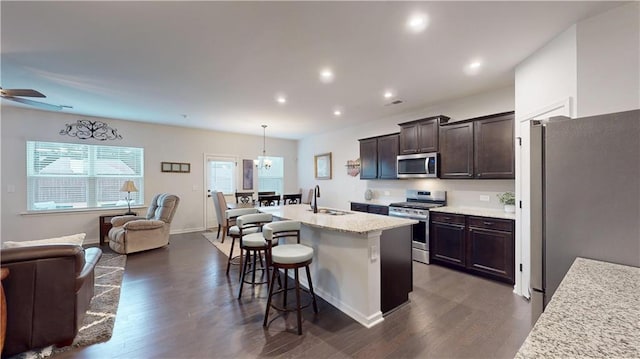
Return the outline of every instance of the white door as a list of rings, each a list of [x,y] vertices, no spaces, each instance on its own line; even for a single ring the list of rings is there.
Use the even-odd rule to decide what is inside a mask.
[[[205,182],[207,190],[206,204],[205,207],[206,229],[217,228],[218,225],[216,213],[216,209],[213,202],[212,194],[219,191],[224,193],[227,201],[233,200],[236,186],[237,172],[237,158],[212,155],[205,155]]]

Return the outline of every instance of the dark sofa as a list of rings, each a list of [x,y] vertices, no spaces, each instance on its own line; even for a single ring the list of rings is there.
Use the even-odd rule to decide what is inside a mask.
[[[44,347],[54,344],[62,346],[71,344],[77,334],[94,293],[94,269],[103,252],[98,248],[85,249],[81,246],[69,244],[55,244],[2,249],[0,253],[1,266],[10,269],[9,276],[2,281],[6,296],[7,314],[6,336],[2,357],[6,357],[32,349]]]

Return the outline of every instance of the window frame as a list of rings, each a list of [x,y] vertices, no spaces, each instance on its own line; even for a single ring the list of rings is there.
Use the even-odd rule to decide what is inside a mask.
[[[26,214],[34,213],[87,212],[91,211],[120,210],[129,208],[125,200],[126,194],[118,190],[125,180],[134,180],[139,192],[131,193],[132,200],[130,204],[133,208],[143,207],[144,201],[144,148],[140,147],[105,145],[31,140],[27,140],[26,145]],[[83,202],[77,202],[80,206],[68,204],[74,200],[62,196],[56,197],[52,202],[53,207],[48,208],[45,206],[38,208],[36,198],[43,187],[38,188],[38,181],[45,179],[64,179],[84,181],[84,194],[82,190],[77,193],[83,196]],[[59,147],[61,154],[71,150],[80,151],[86,151],[86,156],[80,156],[80,163],[82,167],[82,173],[41,173],[48,165],[37,169],[36,159],[42,160],[37,152],[48,147]],[[118,160],[123,161],[122,153],[134,152],[130,157],[134,162],[128,167],[133,173],[106,173],[103,171],[111,168],[100,163],[100,160]],[[99,187],[100,182],[117,178],[118,200],[106,200],[110,197],[114,197],[113,183]],[[111,151],[116,153],[115,157],[104,157],[105,152]],[[63,158],[71,158],[55,154],[56,158],[49,165]]]

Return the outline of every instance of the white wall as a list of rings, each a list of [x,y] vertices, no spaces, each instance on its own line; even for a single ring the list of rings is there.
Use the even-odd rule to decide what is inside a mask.
[[[1,124],[2,146],[1,181],[0,190],[4,191],[2,199],[2,240],[23,240],[49,237],[81,232],[87,233],[86,242],[98,242],[98,218],[100,214],[114,213],[114,210],[71,213],[24,215],[26,208],[26,141],[31,140],[140,147],[145,149],[145,204],[149,201],[155,193],[170,192],[178,195],[182,199],[172,225],[172,233],[203,230],[205,226],[205,205],[207,189],[204,182],[204,154],[228,155],[246,159],[256,158],[262,151],[262,137],[169,126],[155,125],[146,123],[89,117],[3,106]],[[118,130],[124,139],[112,141],[83,140],[58,134],[66,125],[79,119],[102,120]],[[298,192],[297,141],[267,138],[266,146],[267,155],[285,157],[285,192]],[[191,164],[191,172],[187,174],[161,173],[160,166],[161,161],[178,162],[187,162]],[[15,193],[7,193],[7,186],[15,186]],[[241,189],[241,177],[238,171],[239,185]]]
[[[517,66],[515,70],[515,101],[516,121],[537,112],[541,109],[569,98],[573,99],[572,104],[572,113],[576,113],[577,81],[577,73],[576,26],[574,25],[556,37]]]
[[[481,94],[434,105],[422,110],[393,117],[374,119],[364,124],[350,127],[340,130],[309,137],[299,141],[298,151],[299,155],[298,177],[302,188],[310,188],[319,183],[321,190],[321,197],[318,202],[321,206],[345,209],[350,207],[349,201],[364,201],[364,193],[366,189],[372,189],[376,199],[385,202],[404,200],[404,189],[436,189],[447,190],[448,204],[479,207],[502,208],[495,195],[502,192],[514,190],[514,180],[448,180],[436,179],[414,180],[363,180],[348,175],[345,166],[348,160],[356,160],[359,156],[359,144],[358,139],[397,132],[400,130],[399,123],[441,114],[448,116],[455,120],[461,120],[501,112],[514,110],[514,88],[510,86]],[[313,160],[315,155],[332,151],[333,175],[332,180],[318,180],[314,178]],[[479,202],[479,194],[490,195],[490,202]]]
[[[579,103],[577,115],[581,117],[636,109],[640,108],[640,3],[634,2],[627,5],[621,6],[578,23],[577,30],[577,95],[579,99]]]

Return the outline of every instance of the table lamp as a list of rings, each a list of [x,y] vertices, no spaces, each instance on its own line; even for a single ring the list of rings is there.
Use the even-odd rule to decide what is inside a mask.
[[[127,198],[126,198],[128,206],[128,212],[124,214],[127,215],[133,215],[137,214],[131,211],[130,204],[131,198],[130,193],[133,192],[138,192],[138,190],[132,180],[128,180],[123,183],[123,184],[120,190],[122,192],[127,192]]]

